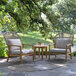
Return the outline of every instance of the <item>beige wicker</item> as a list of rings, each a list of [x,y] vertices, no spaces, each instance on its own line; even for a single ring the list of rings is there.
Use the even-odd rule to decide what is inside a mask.
[[[55,44],[56,39],[59,38],[69,38],[71,41],[72,46],[73,44],[74,34],[67,32],[59,32],[59,33],[55,35],[54,40],[53,40]]]
[[[74,35],[70,33],[58,33],[54,38],[54,42],[55,43],[49,45],[49,58],[50,60],[50,54],[51,54],[55,55],[56,58],[56,55],[62,54],[66,55],[65,56],[66,62],[67,60],[67,55],[69,54],[71,59],[72,59],[71,48],[72,43],[73,45],[73,41]],[[54,48],[52,49],[50,49],[50,46],[53,45],[54,45]]]
[[[8,47],[9,51],[7,61],[8,63],[9,57],[14,56],[20,56],[20,61],[22,64],[22,56],[24,56],[33,55],[33,59],[34,59],[34,55],[33,46],[32,44],[23,44],[21,43],[21,39],[19,35],[17,33],[11,32],[7,32],[3,33],[3,35],[6,41],[6,43]],[[32,50],[28,49],[30,50],[26,49],[23,49],[24,45],[32,46]]]

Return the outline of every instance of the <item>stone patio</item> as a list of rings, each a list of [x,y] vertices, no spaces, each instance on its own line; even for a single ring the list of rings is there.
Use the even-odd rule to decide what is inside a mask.
[[[71,61],[68,55],[68,60],[69,61],[65,62],[65,58],[64,55],[57,55],[57,57],[55,60],[55,56],[50,56],[50,60],[48,60],[48,57],[46,60],[45,55],[43,60],[37,56],[36,55],[36,59],[33,63],[32,56],[23,57],[23,64],[20,64],[20,60],[19,57],[15,58],[10,58],[9,62],[6,62],[7,59],[0,59],[0,72],[1,76],[76,76],[76,57],[73,57],[73,58]]]

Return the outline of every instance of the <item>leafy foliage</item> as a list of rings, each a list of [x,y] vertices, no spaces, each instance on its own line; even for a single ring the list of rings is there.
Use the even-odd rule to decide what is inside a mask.
[[[7,55],[8,52],[6,48],[8,47],[4,45],[6,44],[5,43],[2,37],[0,37],[0,57],[8,56]]]
[[[72,56],[76,56],[76,51],[74,51],[73,53],[72,51]]]
[[[70,25],[76,25],[76,0],[70,1],[72,0],[1,0],[0,3],[0,17],[1,15],[0,20],[1,24],[0,25],[3,27],[1,28],[7,31],[7,29],[11,31],[19,32],[23,32],[24,33],[30,30],[31,31],[39,31],[44,35],[42,36],[50,35],[50,32],[53,31],[68,31],[70,32],[71,30]],[[5,25],[3,22],[4,17],[5,17],[9,18],[7,19],[10,20],[10,24],[9,21],[6,21]],[[44,16],[45,14],[46,18]],[[9,29],[10,27],[12,29]],[[43,16],[41,15],[44,14]],[[9,25],[9,28],[8,27]],[[15,28],[12,28],[13,27]]]

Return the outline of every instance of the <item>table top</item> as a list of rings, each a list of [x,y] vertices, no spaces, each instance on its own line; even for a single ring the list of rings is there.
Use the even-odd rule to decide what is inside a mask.
[[[37,48],[39,48],[37,47],[41,48],[49,46],[49,44],[44,44],[38,45],[39,44],[33,46]]]

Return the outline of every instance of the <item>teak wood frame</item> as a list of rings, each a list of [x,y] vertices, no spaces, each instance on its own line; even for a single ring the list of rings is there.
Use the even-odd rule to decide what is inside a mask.
[[[33,45],[29,44],[22,44],[22,46],[14,45],[8,45],[9,49],[8,57],[7,58],[7,63],[9,59],[11,56],[20,56],[20,63],[22,63],[22,56],[24,56],[33,55],[33,59],[34,61],[34,51],[33,53],[23,54],[22,53],[22,48],[24,48],[24,45],[32,46],[32,50],[33,49]],[[20,47],[20,54],[12,54],[10,53],[11,51],[11,47],[13,46]]]
[[[33,45],[31,44],[22,44],[21,46],[15,45],[8,45],[7,43],[7,39],[20,39],[21,42],[21,37],[16,33],[15,32],[11,32],[7,31],[8,32],[4,32],[3,35],[5,39],[6,43],[8,47],[9,52],[8,50],[8,52],[7,63],[9,59],[11,56],[20,56],[20,61],[22,64],[22,56],[24,56],[33,55],[33,59],[34,61],[34,52],[26,54],[22,54],[22,48],[24,48],[24,45],[32,46],[32,50],[33,49]],[[20,47],[20,54],[11,54],[11,47],[13,46]]]
[[[65,53],[57,52],[59,53],[56,52],[49,52],[49,59],[50,61],[50,55],[55,55],[55,59],[56,57],[56,55],[63,54],[65,55],[65,61],[67,61],[67,55],[69,54],[70,56],[70,59],[72,59],[71,48],[72,44],[70,43],[66,45],[66,52]],[[54,43],[52,44],[50,44],[49,47],[49,51],[50,51],[50,48],[53,44],[55,49],[56,48],[55,45],[57,44]],[[68,50],[67,52],[68,48],[69,49],[69,53],[68,54]]]

